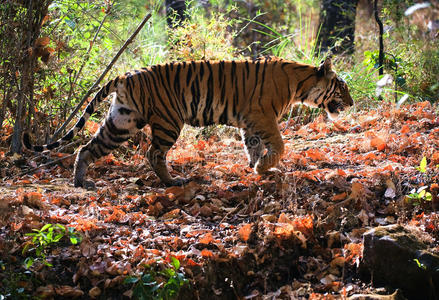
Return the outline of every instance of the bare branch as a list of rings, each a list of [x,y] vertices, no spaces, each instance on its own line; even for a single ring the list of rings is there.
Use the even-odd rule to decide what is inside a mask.
[[[56,139],[56,138],[65,128],[71,121],[91,94],[92,92],[99,84],[105,76],[127,47],[133,40],[143,27],[150,18],[152,13],[148,13],[148,14],[139,25],[137,28],[124,44],[109,64],[101,75],[87,92],[71,114],[59,129],[53,134],[52,140]]]

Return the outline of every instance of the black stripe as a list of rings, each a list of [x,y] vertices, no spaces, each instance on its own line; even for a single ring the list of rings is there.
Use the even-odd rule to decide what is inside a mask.
[[[168,119],[165,117],[169,117],[171,118],[173,127],[177,130],[180,130],[178,123],[172,118],[172,114],[168,108],[169,107],[168,103],[166,103],[160,95],[161,88],[157,85],[157,82],[160,82],[160,78],[159,80],[160,74],[156,71],[153,73],[151,73],[152,78],[151,79],[152,84],[157,97],[158,98],[153,100],[155,100],[155,102],[159,101],[165,111],[166,112],[162,112],[161,110],[157,109],[157,105],[155,105],[151,108],[155,113],[156,115],[161,117],[163,119]],[[154,80],[154,75],[156,78],[156,80]]]
[[[56,142],[49,144],[48,144],[46,148],[49,150],[55,149],[56,148],[60,146],[60,144],[57,140]]]
[[[108,129],[107,135],[108,139],[109,139],[114,143],[120,144],[128,140],[130,138],[128,137],[124,137],[116,135],[115,135],[111,132]]]
[[[133,93],[135,86],[135,81],[133,76],[128,76],[126,80],[126,86],[128,90],[129,94],[129,100],[131,100],[132,104],[136,107],[136,111],[140,113],[142,111],[140,111],[137,103]]]
[[[86,121],[84,117],[81,117],[78,121],[76,125],[74,126],[77,127],[78,129],[82,129],[85,124]]]
[[[93,105],[94,107],[93,103],[95,102],[92,101],[87,105],[86,110],[86,114],[87,112],[90,116],[94,111],[94,109]]]
[[[202,81],[204,74],[204,62],[200,62],[199,65],[200,65],[199,76],[200,81]]]
[[[103,145],[104,147],[110,150],[113,150],[119,147],[120,143],[114,144],[109,144],[105,141],[107,140],[103,135],[102,130],[99,135],[95,137],[95,138],[99,144]],[[101,136],[102,134],[102,138]]]
[[[113,133],[113,134],[120,135],[129,135],[129,131],[126,129],[120,129],[116,127],[111,117],[107,118],[107,119],[105,123],[105,126],[108,126],[109,131]]]
[[[189,64],[187,73],[186,78],[186,85],[189,85],[192,74],[192,66],[190,65]]]
[[[315,74],[311,74],[304,79],[298,83],[296,90],[296,92],[300,92],[299,91],[302,87],[305,82],[306,81],[310,79],[310,78],[315,76]],[[300,93],[301,95],[303,94],[301,93]]]
[[[98,159],[100,157],[98,153],[94,152],[96,151],[91,147],[91,143],[87,148],[88,151],[93,155],[95,159]]]
[[[206,103],[205,108],[203,114],[205,124],[209,124],[213,122],[212,117],[213,119],[213,112],[212,107],[214,94],[213,77],[212,71],[211,70],[209,65],[209,74],[207,82],[207,88]],[[206,115],[210,115],[209,117]]]
[[[276,117],[278,117],[278,113],[279,114],[274,104],[274,101],[271,101],[271,103],[273,110],[275,113]]]
[[[164,133],[165,135],[171,137],[175,142],[178,138],[178,134],[179,135],[177,132],[170,130],[164,127],[160,124],[158,123],[154,123],[152,127],[152,131],[154,132],[156,131],[160,131]],[[156,134],[153,135],[156,136]]]
[[[169,147],[172,147],[173,146],[175,142],[171,142],[164,139],[156,135],[154,135],[153,139],[157,141],[158,141],[159,145],[159,149],[161,145]]]
[[[180,106],[178,102],[170,93],[171,89],[169,78],[170,77],[166,78],[167,81],[165,82],[165,77],[164,79],[162,75],[163,71],[159,73],[161,81],[169,103],[172,108],[173,108],[175,113],[176,113],[178,118],[182,121],[183,121],[183,115],[180,109]],[[173,104],[171,103],[172,101],[173,103]]]
[[[227,124],[228,120],[228,114],[227,116],[228,106],[228,102],[226,102],[222,113],[220,116],[219,120],[220,124]]]
[[[73,139],[74,135],[74,129],[71,129],[68,133],[61,138],[61,140],[65,141],[69,141]],[[82,117],[81,119],[83,119]]]

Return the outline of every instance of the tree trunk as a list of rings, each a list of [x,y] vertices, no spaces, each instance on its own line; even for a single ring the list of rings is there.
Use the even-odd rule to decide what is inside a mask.
[[[186,4],[185,0],[166,0],[165,4],[166,6],[167,21],[169,28],[173,28],[179,26],[186,18]]]
[[[11,152],[16,153],[21,152],[21,137],[23,129],[23,124],[26,113],[26,102],[33,103],[34,74],[34,70],[38,57],[33,54],[34,53],[33,49],[35,42],[39,36],[43,20],[47,13],[49,4],[51,3],[51,0],[28,0],[23,2],[23,5],[26,10],[25,18],[23,18],[16,33],[21,35],[17,38],[22,40],[22,46],[16,60],[18,62],[17,73],[19,77],[18,81],[19,83],[17,94],[17,107],[13,134],[10,148]]]
[[[339,54],[344,53],[351,54],[354,50],[355,17],[358,0],[322,0],[321,4],[320,19],[320,29],[318,37],[317,37],[321,52],[331,51],[335,54]]]

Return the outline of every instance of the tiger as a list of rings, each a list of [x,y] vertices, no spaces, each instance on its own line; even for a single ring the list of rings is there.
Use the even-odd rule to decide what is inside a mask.
[[[240,128],[243,142],[249,161],[249,165],[259,174],[264,174],[277,165],[285,150],[278,123],[293,104],[303,104],[311,107],[324,109],[330,119],[336,118],[340,112],[354,104],[346,83],[332,69],[331,58],[326,58],[318,67],[274,57],[266,57],[257,59],[235,60],[210,60],[173,62],[155,65],[128,72],[110,81],[97,92],[73,128],[68,131],[63,137],[52,143],[40,146],[32,145],[29,134],[23,134],[23,143],[26,148],[38,152],[55,149],[63,142],[70,141],[84,126],[99,104],[110,95],[112,95],[111,105],[101,126],[89,142],[78,150],[74,165],[74,186],[90,189],[95,189],[94,183],[85,179],[89,165],[114,150],[148,124],[151,130],[151,142],[146,156],[152,168],[163,183],[168,186],[183,185],[190,180],[179,177],[171,177],[167,167],[166,157],[167,153],[177,140],[184,124],[200,127],[217,124],[222,124]]]

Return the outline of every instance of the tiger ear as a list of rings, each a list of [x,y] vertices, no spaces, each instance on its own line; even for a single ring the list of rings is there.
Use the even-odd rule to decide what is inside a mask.
[[[330,79],[334,78],[336,74],[335,73],[332,69],[332,63],[330,58],[328,57],[327,56],[325,60],[319,67],[319,74],[323,75],[324,76],[328,79]]]

